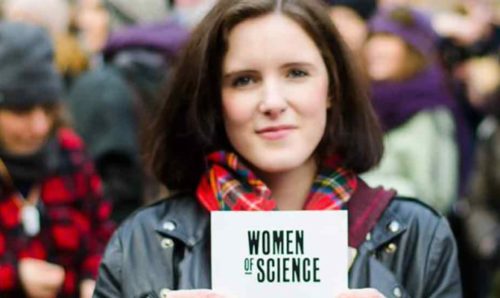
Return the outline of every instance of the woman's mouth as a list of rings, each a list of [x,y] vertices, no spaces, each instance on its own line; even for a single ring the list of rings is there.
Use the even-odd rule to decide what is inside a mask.
[[[267,140],[279,140],[284,138],[288,136],[292,131],[296,129],[296,127],[291,125],[278,125],[274,126],[269,126],[262,129],[259,129],[256,131],[258,135]]]

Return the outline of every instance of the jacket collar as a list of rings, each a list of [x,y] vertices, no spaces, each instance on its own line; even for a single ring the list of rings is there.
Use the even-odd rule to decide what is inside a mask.
[[[374,189],[367,186],[365,182],[360,179],[358,188],[348,204],[349,214],[349,246],[357,248],[366,240],[370,239],[371,244],[377,246],[389,241],[406,230],[406,226],[396,213],[392,212],[387,208],[395,195],[395,191],[387,191],[381,188]],[[169,198],[170,204],[165,204],[166,206],[155,229],[160,235],[176,239],[182,242],[188,247],[192,247],[208,235],[209,225],[209,212],[204,209],[198,202],[193,194],[181,193]],[[385,228],[378,229],[374,229],[375,226],[380,226]]]
[[[358,248],[366,239],[370,232],[376,226],[392,200],[395,196],[396,192],[394,190],[388,191],[381,187],[375,188],[370,188],[363,180],[359,179],[358,182],[358,187],[348,203],[349,219],[349,247]]]

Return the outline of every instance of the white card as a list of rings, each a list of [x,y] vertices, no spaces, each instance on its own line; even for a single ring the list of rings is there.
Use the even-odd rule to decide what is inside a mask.
[[[222,212],[211,212],[211,231],[212,289],[241,298],[269,297],[304,298],[302,297],[329,298],[348,288],[348,228],[346,211],[289,211],[267,212]]]

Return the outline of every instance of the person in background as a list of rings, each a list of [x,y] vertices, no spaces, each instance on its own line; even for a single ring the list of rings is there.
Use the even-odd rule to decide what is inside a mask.
[[[103,249],[115,226],[109,219],[111,203],[103,198],[100,179],[95,172],[93,164],[84,152],[84,145],[78,136],[70,129],[64,126],[61,101],[62,91],[62,82],[53,65],[52,45],[48,35],[39,27],[22,23],[0,22],[0,265],[0,297],[5,298],[35,297],[40,298],[67,297],[90,297],[94,287],[94,282]]]
[[[170,297],[222,297],[208,289],[211,285],[211,267],[223,265],[210,262],[210,212],[302,210],[347,210],[349,217],[349,243],[352,261],[349,274],[349,290],[339,297],[462,297],[455,242],[445,218],[416,200],[396,197],[394,192],[368,187],[358,175],[375,166],[381,158],[383,149],[382,133],[366,92],[345,45],[321,2],[312,0],[220,0],[194,30],[173,71],[162,106],[156,115],[148,146],[149,161],[157,178],[173,192],[171,196],[133,214],[121,226],[108,245],[99,273],[94,297]]]
[[[482,175],[478,163],[483,163],[478,156],[485,155],[474,151],[484,151],[484,142],[483,123],[491,123],[492,117],[492,108],[485,104],[485,100],[491,97],[484,94],[492,94],[497,78],[497,60],[493,58],[500,47],[500,34],[499,1],[474,1],[467,0],[455,2],[449,9],[436,11],[433,17],[433,26],[441,37],[439,50],[441,59],[452,81],[454,95],[460,107],[464,112],[464,119],[471,132],[470,152],[469,156],[465,161],[462,173],[465,183],[460,185],[460,198],[453,207],[448,217],[456,238],[459,249],[459,260],[462,270],[464,293],[469,297],[484,297],[489,289],[490,285],[490,262],[478,253],[478,242],[471,241],[470,230],[470,218],[480,218],[476,216],[469,217],[469,202],[471,193],[470,180],[477,180],[474,176]],[[473,211],[478,216],[482,211]],[[490,165],[495,165],[493,160]],[[495,11],[497,15],[495,21]]]
[[[76,37],[70,30],[70,7],[67,0],[48,0],[44,1],[32,0],[5,0],[2,4],[4,15],[4,19],[10,21],[18,21],[30,23],[41,26],[49,32],[55,48],[55,61],[57,69],[62,75],[64,79],[66,89],[68,89],[76,78],[88,68],[88,59]]]
[[[93,68],[78,79],[68,94],[68,105],[73,116],[76,131],[83,137],[104,183],[105,192],[116,201],[112,217],[117,223],[144,203],[157,199],[164,190],[144,169],[140,154],[142,148],[140,134],[143,124],[148,124],[150,111],[156,109],[160,88],[167,77],[169,67],[182,43],[187,37],[187,31],[174,22],[166,19],[170,12],[169,7],[164,0],[130,1],[108,0],[81,0],[81,10],[78,23],[82,32],[82,39],[93,54]]]
[[[396,189],[400,195],[417,197],[446,215],[451,205],[458,197],[459,184],[465,182],[460,179],[460,158],[464,155],[466,134],[460,112],[457,108],[448,86],[446,78],[437,59],[436,36],[427,17],[416,10],[406,7],[398,7],[380,10],[369,22],[370,34],[364,48],[364,57],[366,61],[366,71],[372,81],[372,101],[386,133],[384,139],[386,151],[379,167],[363,176],[370,185],[382,185]]]
[[[468,187],[463,201],[462,214],[465,224],[466,243],[477,260],[474,266],[479,269],[477,275],[473,277],[476,284],[474,297],[499,297],[500,293],[500,151],[500,74],[499,52],[497,56],[490,55],[485,57],[472,59],[467,62],[466,71],[467,85],[470,96],[487,116],[479,126],[477,139],[478,139],[475,157],[475,161]]]

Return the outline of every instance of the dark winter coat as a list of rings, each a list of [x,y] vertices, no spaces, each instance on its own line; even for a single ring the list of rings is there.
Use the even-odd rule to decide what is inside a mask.
[[[211,288],[210,239],[210,222],[209,215],[193,196],[183,194],[159,202],[136,213],[124,223],[110,241],[101,266],[94,297],[166,297],[169,289]],[[394,198],[385,209],[370,233],[365,235],[366,240],[358,247],[356,258],[349,272],[349,287],[354,288],[372,287],[377,289],[387,297],[462,297],[455,242],[447,222],[444,218],[417,200],[400,198]]]

